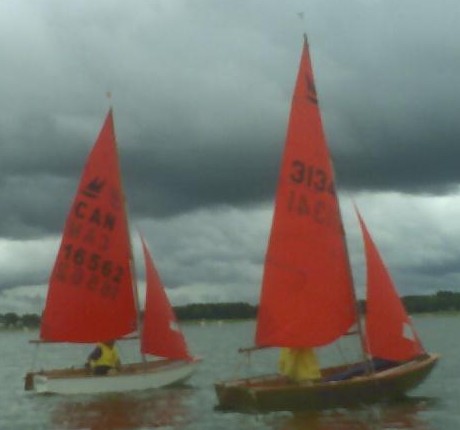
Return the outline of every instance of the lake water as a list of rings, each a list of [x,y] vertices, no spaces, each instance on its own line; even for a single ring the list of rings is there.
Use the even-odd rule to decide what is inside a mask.
[[[80,396],[34,395],[23,391],[23,376],[35,361],[35,368],[54,366],[62,367],[82,364],[92,347],[81,345],[42,345],[38,347],[27,342],[38,335],[34,332],[1,331],[0,336],[1,364],[0,369],[0,430],[19,429],[88,429],[95,430],[126,429],[177,429],[216,430],[220,429],[265,430],[373,430],[379,429],[448,430],[460,430],[460,345],[458,341],[460,330],[460,315],[426,315],[413,318],[426,349],[441,353],[443,358],[425,383],[412,393],[409,401],[390,405],[375,405],[352,410],[340,409],[326,412],[295,414],[284,412],[257,414],[224,413],[214,409],[217,403],[212,384],[217,380],[273,371],[276,364],[275,351],[254,353],[250,361],[236,352],[239,347],[251,345],[254,329],[254,321],[198,324],[184,324],[183,329],[194,354],[202,356],[204,360],[186,387],[120,395]],[[119,342],[120,353],[124,362],[134,358],[135,341]],[[320,351],[321,362],[333,361],[340,355],[349,353],[350,346],[344,345],[339,353],[331,350]]]

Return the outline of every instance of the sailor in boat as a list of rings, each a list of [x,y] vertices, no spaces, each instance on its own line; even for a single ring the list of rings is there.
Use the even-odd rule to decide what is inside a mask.
[[[312,348],[281,348],[279,362],[279,369],[280,373],[295,382],[305,382],[309,381],[312,382],[321,378],[321,374],[320,369],[316,355]]]
[[[121,363],[117,349],[114,340],[110,340],[99,343],[93,351],[89,355],[85,364],[85,367],[90,370],[95,375],[103,375],[112,374],[118,372],[121,367]]]
[[[320,367],[315,353],[312,348],[282,348],[280,353],[279,364],[279,372],[293,382],[313,382],[318,381],[325,382],[345,380],[364,375],[371,369],[375,372],[386,370],[398,366],[400,362],[375,357],[370,360],[368,366],[364,363],[355,364],[346,370],[334,374],[327,377],[322,378]]]

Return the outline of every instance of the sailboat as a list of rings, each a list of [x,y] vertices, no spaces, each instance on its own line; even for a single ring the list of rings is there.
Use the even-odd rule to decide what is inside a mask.
[[[185,339],[180,330],[145,241],[141,237],[146,270],[146,295],[143,324],[140,317],[135,271],[128,220],[124,199],[114,127],[112,109],[110,109],[99,135],[89,156],[64,228],[61,242],[51,276],[40,328],[40,338],[36,343],[93,343],[132,337],[140,339],[140,362],[123,364],[119,372],[113,375],[96,376],[83,367],[32,371],[27,373],[25,379],[25,389],[39,393],[58,393],[62,394],[115,392],[156,388],[179,383],[189,378],[200,360],[189,353]],[[154,355],[155,359],[147,360],[146,355]]]
[[[265,261],[254,347],[248,350],[275,347],[302,350],[325,346],[333,343],[357,328],[362,359],[358,362],[330,368],[319,369],[319,377],[300,381],[278,374],[216,382],[215,387],[220,409],[243,410],[297,410],[330,408],[353,405],[400,397],[423,381],[437,362],[439,355],[428,353],[424,350],[361,216],[359,218],[364,237],[368,272],[366,330],[362,327],[347,250],[345,235],[335,185],[333,168],[322,125],[306,36],[293,97],[284,151],[282,158],[271,231]]]

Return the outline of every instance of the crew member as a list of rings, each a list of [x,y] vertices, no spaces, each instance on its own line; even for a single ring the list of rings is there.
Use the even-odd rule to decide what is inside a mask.
[[[120,370],[121,364],[114,340],[109,340],[98,344],[94,350],[90,353],[85,364],[85,367],[91,370],[94,375],[105,375],[116,372]]]

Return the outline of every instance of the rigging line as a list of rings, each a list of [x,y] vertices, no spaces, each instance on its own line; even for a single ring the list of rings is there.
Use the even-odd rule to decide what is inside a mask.
[[[36,343],[36,346],[33,353],[32,360],[32,371],[35,371],[35,368],[38,357],[38,353],[40,345],[39,343]]]
[[[336,347],[338,350],[341,360],[345,363],[349,362],[348,361],[345,354],[344,353],[340,342],[341,341],[337,342]]]
[[[238,360],[234,371],[235,377],[239,377],[240,373],[241,375],[241,370],[243,366],[250,367],[252,366],[251,359],[252,353],[251,349],[246,351],[245,350],[243,355],[239,355],[240,359]]]
[[[130,228],[128,207],[124,189],[124,185],[120,180],[120,191],[125,214],[125,227],[128,234],[129,242],[129,266],[131,278],[131,286],[134,299],[134,304],[136,311],[136,324],[139,335],[141,334],[142,321],[141,320],[139,300],[139,295],[138,291],[136,266],[134,261],[133,244]],[[116,135],[115,128],[114,125],[112,130],[117,152],[117,160],[118,168],[121,172],[120,158],[119,156],[118,141]],[[143,363],[147,362],[145,355],[140,350],[141,359]],[[111,99],[111,91],[107,94],[110,101]],[[112,118],[114,114],[111,106]]]
[[[352,292],[354,299],[355,310],[357,329],[359,336],[361,351],[362,359],[368,374],[372,374],[375,371],[367,352],[367,337],[365,336],[363,323],[361,319],[362,314],[359,303],[357,298],[356,289],[351,263],[348,250],[348,244],[346,238],[346,233],[343,225],[343,234],[345,242],[345,248],[348,256],[349,266],[350,268],[349,273],[350,279],[351,277]],[[341,215],[341,208],[339,198],[338,200],[338,206],[340,217],[343,224],[343,218]],[[349,198],[353,201],[348,192],[345,192]],[[335,173],[333,177],[336,177]]]

